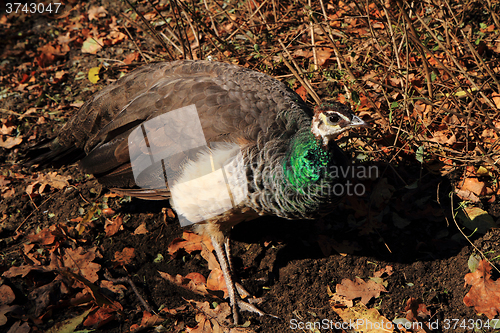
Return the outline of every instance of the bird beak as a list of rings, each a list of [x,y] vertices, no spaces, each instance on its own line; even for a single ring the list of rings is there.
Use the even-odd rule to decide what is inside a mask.
[[[350,127],[354,128],[359,127],[367,127],[370,125],[366,122],[364,121],[359,117],[354,115],[350,123]]]

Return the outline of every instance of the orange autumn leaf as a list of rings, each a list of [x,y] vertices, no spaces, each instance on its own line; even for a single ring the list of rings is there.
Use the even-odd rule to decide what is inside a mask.
[[[222,270],[218,269],[213,269],[215,270],[212,270],[207,280],[207,289],[216,291],[220,290],[224,292],[224,298],[228,297],[228,292],[225,281],[223,275]]]
[[[307,90],[302,86],[300,86],[300,87],[296,89],[296,93],[300,96],[303,101],[306,101],[307,99]]]
[[[476,178],[470,178],[470,177],[465,179],[462,186],[460,190],[463,191],[468,191],[473,193],[478,196],[484,194],[483,192],[485,188],[485,183],[480,181]]]
[[[105,233],[107,237],[109,237],[115,235],[121,228],[122,230],[123,219],[121,216],[117,216],[117,217],[111,220],[110,219],[106,219],[105,226]]]
[[[175,276],[169,274],[165,272],[158,271],[162,278],[176,285],[196,293],[204,296],[209,294],[206,284],[202,282],[198,283],[192,280],[186,276],[186,278],[178,274]],[[201,279],[194,278],[198,281]],[[189,275],[192,277],[194,275]]]
[[[134,248],[125,248],[120,252],[116,252],[115,255],[115,262],[121,265],[127,265],[131,263],[133,258],[135,257]]]
[[[379,296],[381,292],[387,292],[383,285],[379,284],[372,280],[366,282],[360,278],[356,276],[356,282],[348,279],[343,279],[341,284],[337,284],[336,289],[336,293],[342,296],[345,296],[348,300],[352,300],[357,298],[361,298],[361,302],[366,305],[371,299]]]
[[[209,237],[207,236],[204,237],[191,232],[184,232],[182,238],[175,238],[169,246],[168,249],[169,254],[174,255],[181,249],[183,249],[188,253],[195,251],[201,251],[205,246],[211,253],[214,249]]]
[[[185,276],[185,277],[193,281],[194,283],[199,284],[206,284],[206,282],[207,282],[205,277],[199,273],[193,272],[189,273]]]
[[[490,319],[493,319],[500,311],[500,280],[495,281],[491,279],[491,265],[484,259],[479,262],[477,269],[472,273],[465,274],[465,283],[472,286],[468,293],[464,297],[463,301],[465,305],[474,307],[477,313],[481,313],[485,315]]]

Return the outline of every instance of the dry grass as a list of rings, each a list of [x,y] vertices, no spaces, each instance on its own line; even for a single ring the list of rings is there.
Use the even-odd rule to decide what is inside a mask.
[[[323,98],[350,102],[364,118],[375,126],[355,146],[372,160],[381,160],[397,164],[414,158],[428,166],[430,170],[443,174],[464,170],[471,165],[485,167],[495,179],[498,175],[500,132],[500,84],[498,79],[500,46],[499,1],[423,1],[410,4],[406,1],[342,2],[332,5],[325,1],[282,1],[274,0],[237,2],[233,1],[224,2],[209,0],[197,2],[169,0],[158,3],[145,2],[134,12],[128,12],[128,19],[135,15],[143,16],[142,26],[157,42],[158,47],[145,50],[146,45],[138,45],[143,62],[165,59],[218,59],[266,72],[288,82],[292,88],[307,94],[307,100],[317,104]]]

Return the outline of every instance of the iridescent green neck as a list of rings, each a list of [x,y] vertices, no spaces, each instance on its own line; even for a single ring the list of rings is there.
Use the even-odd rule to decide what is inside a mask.
[[[305,194],[306,189],[322,180],[328,173],[328,166],[330,165],[332,157],[330,152],[322,147],[322,144],[309,130],[299,134],[292,140],[290,150],[283,163],[284,172],[286,184],[302,194]]]

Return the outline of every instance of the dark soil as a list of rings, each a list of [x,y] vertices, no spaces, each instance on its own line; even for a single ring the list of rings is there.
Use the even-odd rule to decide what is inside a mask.
[[[347,197],[334,213],[323,219],[307,221],[290,221],[272,217],[266,217],[236,225],[231,236],[235,276],[254,296],[267,298],[259,307],[280,319],[243,313],[243,322],[250,321],[250,327],[261,332],[293,332],[293,322],[313,322],[325,319],[340,322],[340,318],[332,309],[329,293],[344,279],[370,279],[375,271],[392,265],[394,274],[384,277],[388,291],[366,304],[370,308],[375,308],[389,320],[406,317],[406,303],[411,298],[421,299],[431,313],[430,322],[439,322],[439,332],[447,331],[446,320],[487,320],[463,303],[463,298],[471,286],[464,286],[464,277],[469,271],[467,262],[475,249],[460,232],[452,217],[460,201],[453,197],[453,174],[449,179],[431,174],[414,161],[390,167],[380,165],[378,179],[363,182],[367,192],[362,197]],[[152,202],[111,196],[94,178],[81,173],[75,165],[42,170],[70,176],[70,186],[62,190],[53,189],[31,199],[25,192],[34,171],[19,164],[30,146],[36,145],[52,135],[77,108],[68,106],[74,101],[83,100],[119,76],[119,71],[109,71],[95,86],[86,79],[72,80],[79,72],[100,65],[96,55],[81,55],[76,47],[51,65],[68,72],[66,80],[57,85],[48,84],[44,69],[33,64],[33,53],[52,38],[54,22],[62,22],[50,17],[23,16],[7,18],[11,25],[0,30],[0,40],[4,41],[0,75],[6,77],[13,71],[19,71],[18,79],[34,70],[43,92],[34,97],[29,91],[22,91],[15,96],[0,100],[0,108],[21,114],[39,100],[58,95],[58,102],[44,101],[34,114],[25,118],[2,113],[2,118],[11,118],[26,140],[17,148],[0,150],[1,174],[10,177],[15,193],[9,197],[3,197],[0,206],[1,274],[13,266],[32,263],[22,250],[27,241],[26,236],[58,223],[73,233],[60,238],[63,246],[90,248],[96,246],[102,257],[95,260],[105,269],[115,278],[129,276],[136,284],[141,295],[156,310],[162,306],[171,309],[187,305],[187,300],[214,301],[185,290],[162,279],[157,271],[184,275],[194,271],[208,276],[207,264],[199,254],[187,254],[171,259],[166,249],[173,239],[183,234],[178,221],[165,215],[163,209],[169,202]],[[31,273],[26,276],[0,280],[16,293],[14,304],[20,305],[20,315],[7,315],[8,322],[1,330],[20,320],[28,322],[33,332],[43,332],[57,323],[81,313],[81,308],[66,305],[54,294],[49,313],[37,313],[36,298],[32,297],[32,291],[53,280],[54,276]],[[142,305],[133,290],[127,285],[123,296],[111,296],[123,306],[123,314],[94,332],[126,332],[132,324],[139,324],[142,317]],[[73,228],[79,223],[70,221],[85,215],[95,203],[102,204],[106,199],[108,206],[124,218],[123,230],[110,237],[104,235],[105,216],[97,214],[80,236]],[[500,249],[500,230],[492,229],[484,235],[475,234],[472,239],[476,248],[495,257]],[[135,258],[125,269],[113,262],[116,252],[125,248],[135,248]],[[167,327],[183,320],[190,327],[196,326],[195,311],[189,307],[163,326]],[[497,221],[500,216],[500,205],[496,202],[483,206]],[[98,57],[113,58],[124,51],[118,47],[108,47]],[[147,234],[134,235],[134,229],[146,222]],[[122,9],[106,3],[108,11],[117,13]],[[39,244],[40,258],[46,258],[47,249]],[[342,332],[337,329],[321,329],[321,332]],[[457,327],[452,331],[463,332],[470,330]],[[68,17],[76,17],[79,7]],[[418,182],[412,190],[406,185]],[[164,259],[155,263],[157,256],[162,255]]]

